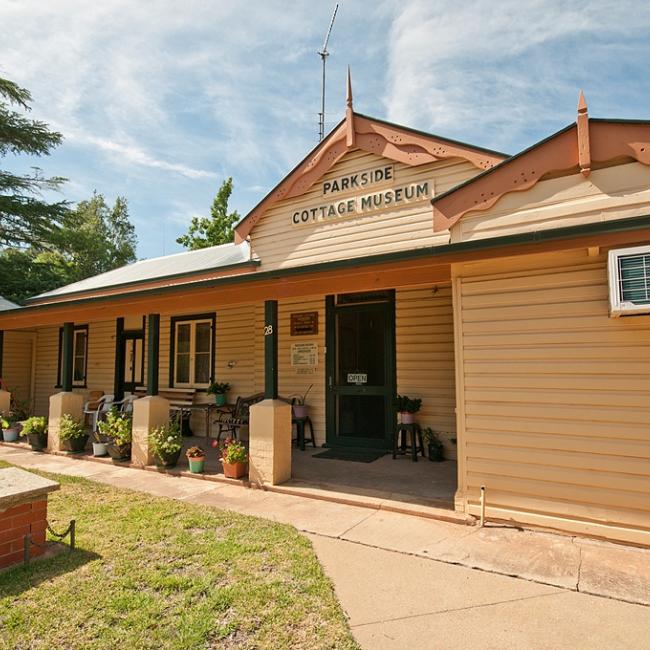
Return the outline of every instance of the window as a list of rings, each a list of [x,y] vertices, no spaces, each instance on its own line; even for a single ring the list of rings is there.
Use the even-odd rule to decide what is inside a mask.
[[[174,317],[171,322],[171,335],[170,386],[206,388],[212,379],[214,370],[214,344],[215,318],[214,314],[196,316]]]
[[[612,316],[619,316],[637,314],[650,313],[650,245],[610,251],[608,260],[610,291],[610,312]]]
[[[74,387],[85,387],[87,380],[88,350],[88,325],[75,325],[73,336],[73,364],[72,369],[73,373],[72,382]],[[63,328],[59,328],[58,360],[57,383],[57,387],[61,387],[62,383],[63,361]]]

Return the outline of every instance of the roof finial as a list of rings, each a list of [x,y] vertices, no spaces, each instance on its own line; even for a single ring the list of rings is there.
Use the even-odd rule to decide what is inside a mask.
[[[591,169],[589,126],[588,110],[587,105],[583,91],[581,89],[577,110],[577,129],[578,151],[578,162],[581,172],[585,177],[589,176]]]
[[[350,67],[348,64],[347,73],[347,87],[346,100],[346,104],[348,108],[353,109],[353,96],[352,91],[351,72]]]

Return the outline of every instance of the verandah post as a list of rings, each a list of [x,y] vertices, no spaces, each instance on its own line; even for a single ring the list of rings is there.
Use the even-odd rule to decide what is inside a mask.
[[[152,396],[158,395],[159,389],[159,340],[160,318],[160,314],[148,314],[148,348],[147,381],[147,395]]]
[[[278,395],[278,308],[276,300],[266,300],[265,305],[264,344],[265,350],[265,399],[277,399]]]
[[[4,339],[4,331],[0,329],[0,412],[7,411],[10,409],[11,397],[4,384],[2,370],[3,372],[3,361]]]
[[[116,320],[115,349],[115,363],[114,390],[115,400],[120,401],[124,398],[123,381],[125,365],[125,360],[123,336],[124,328],[124,318],[119,316]]]
[[[72,392],[73,382],[73,370],[74,322],[65,322],[63,326],[62,347],[62,372],[61,383],[63,392]]]

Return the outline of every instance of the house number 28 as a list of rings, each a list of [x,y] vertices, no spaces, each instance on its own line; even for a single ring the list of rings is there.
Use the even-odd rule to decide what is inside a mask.
[[[271,325],[266,325],[264,328],[264,336],[268,336],[273,334],[273,326]]]

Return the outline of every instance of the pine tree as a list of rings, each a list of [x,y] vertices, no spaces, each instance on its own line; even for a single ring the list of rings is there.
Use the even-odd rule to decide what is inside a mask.
[[[240,216],[236,210],[228,214],[228,203],[233,187],[233,181],[231,176],[223,182],[212,204],[210,217],[193,217],[187,233],[176,240],[180,244],[191,250],[195,250],[226,243],[232,242],[234,235],[234,225],[239,221]]]
[[[66,180],[60,177],[45,178],[40,169],[34,168],[31,174],[16,174],[0,168],[0,246],[39,247],[51,239],[67,210],[67,202],[48,203],[41,198],[41,191],[57,189]],[[29,112],[32,98],[29,91],[6,79],[0,77],[0,158],[5,158],[9,154],[24,154],[36,156],[48,155],[62,140],[61,134],[50,130],[45,123],[27,118],[11,107],[16,107]]]

